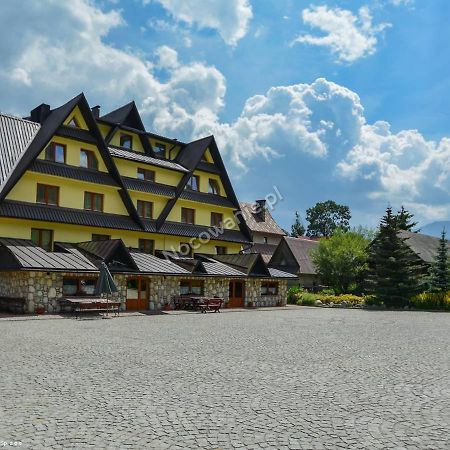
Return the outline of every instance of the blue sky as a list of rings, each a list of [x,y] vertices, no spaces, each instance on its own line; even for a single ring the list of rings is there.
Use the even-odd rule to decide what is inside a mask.
[[[100,104],[104,113],[134,98],[149,130],[186,140],[214,133],[240,199],[249,201],[266,196],[276,185],[284,197],[273,213],[283,227],[290,228],[296,209],[302,213],[316,202],[330,199],[350,205],[354,224],[375,225],[388,203],[395,207],[405,204],[422,223],[450,219],[450,58],[448,53],[450,4],[447,0],[342,0],[318,2],[295,0],[122,0],[24,1],[21,9],[14,0],[0,2],[0,111],[24,115],[41,101],[57,106],[83,90],[91,104]]]

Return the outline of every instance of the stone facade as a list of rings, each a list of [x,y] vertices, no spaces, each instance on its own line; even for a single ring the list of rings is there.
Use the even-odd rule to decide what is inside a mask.
[[[59,300],[63,295],[63,277],[92,277],[92,274],[49,272],[23,271],[16,272],[0,272],[0,297],[21,298],[26,299],[25,312],[34,313],[39,309],[46,313],[55,313],[60,312]],[[191,279],[204,280],[204,295],[210,297],[218,296],[224,299],[225,308],[229,300],[229,284],[231,278],[209,277],[146,276],[149,282],[149,310],[158,310],[171,303],[172,297],[180,294],[180,281]],[[285,305],[287,298],[287,281],[278,279],[278,295],[261,295],[261,283],[265,281],[275,281],[271,279],[260,279],[246,278],[245,283],[245,305],[248,306],[250,301],[256,307]],[[126,311],[127,275],[115,274],[114,278],[119,291],[114,295],[114,299],[119,299],[121,303],[121,309]]]

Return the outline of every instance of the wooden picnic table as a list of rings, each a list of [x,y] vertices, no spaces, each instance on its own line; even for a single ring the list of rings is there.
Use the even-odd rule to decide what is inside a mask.
[[[220,312],[220,309],[224,302],[223,298],[215,297],[210,297],[190,295],[173,296],[174,308],[179,310],[181,309],[199,311],[199,310],[203,313],[209,311]]]
[[[107,300],[102,298],[96,297],[65,297],[60,300],[60,305],[69,307],[72,313],[74,313],[77,319],[81,313],[106,312],[113,312],[117,316],[119,315],[120,305],[121,305],[120,301],[114,300]]]

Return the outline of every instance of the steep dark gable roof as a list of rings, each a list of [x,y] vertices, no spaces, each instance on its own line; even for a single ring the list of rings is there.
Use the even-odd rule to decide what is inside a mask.
[[[288,252],[291,257],[295,260],[296,265],[295,270],[302,274],[309,274],[314,275],[316,274],[316,270],[311,258],[311,251],[317,247],[318,241],[306,239],[289,237],[284,236],[278,247],[275,251],[270,261],[269,265],[272,267],[283,267],[278,264],[282,258],[284,252]]]
[[[212,258],[226,264],[238,269],[239,270],[245,272],[249,276],[265,276],[270,277],[270,273],[263,260],[260,254],[240,254],[218,255],[212,256]]]
[[[416,255],[426,263],[429,264],[433,263],[437,255],[439,244],[440,239],[436,237],[431,236],[420,233],[416,233],[407,231],[400,231],[400,236],[405,239],[405,242]],[[447,245],[450,253],[450,241],[447,241]]]
[[[284,236],[285,232],[281,229],[273,218],[269,210],[267,208],[265,211],[265,217],[263,221],[260,215],[254,213],[252,207],[253,205],[250,203],[245,203],[241,202],[240,207],[245,221],[249,229],[253,232],[259,232],[274,235]]]
[[[36,135],[40,128],[40,124],[26,120],[3,114],[0,114],[0,189],[2,189],[4,183],[12,172],[14,168]]]
[[[141,131],[146,131],[142,121],[134,101],[133,101],[121,107],[120,107],[115,110],[100,117],[100,120],[111,123],[117,125],[127,126],[135,129]]]

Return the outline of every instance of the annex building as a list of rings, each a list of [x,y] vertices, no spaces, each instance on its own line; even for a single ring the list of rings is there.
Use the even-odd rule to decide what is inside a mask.
[[[92,295],[101,263],[107,263],[119,288],[119,297],[124,310],[156,309],[168,304],[173,296],[190,293],[222,297],[228,306],[245,306],[250,301],[257,305],[281,305],[286,303],[287,280],[293,275],[268,266],[260,254],[244,254],[252,244],[252,234],[242,217],[240,207],[213,135],[187,143],[154,134],[145,129],[134,101],[102,116],[98,105],[92,108],[81,94],[54,110],[44,103],[32,110],[28,118],[20,118],[0,113],[0,297],[25,299],[25,312],[33,312],[40,307],[51,313],[59,310],[59,300],[65,296]]]

